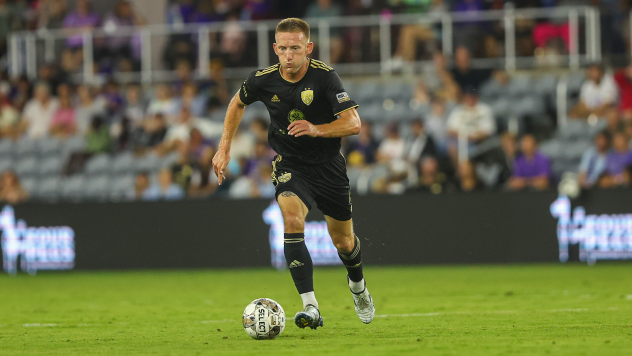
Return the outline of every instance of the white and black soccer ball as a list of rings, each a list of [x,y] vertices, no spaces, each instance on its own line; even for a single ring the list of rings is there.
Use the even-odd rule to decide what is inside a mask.
[[[249,336],[255,339],[261,340],[266,339],[274,339],[280,335],[283,331],[285,326],[285,314],[283,309],[280,304],[273,300],[268,298],[259,298],[248,304],[243,313],[243,325],[244,329]]]

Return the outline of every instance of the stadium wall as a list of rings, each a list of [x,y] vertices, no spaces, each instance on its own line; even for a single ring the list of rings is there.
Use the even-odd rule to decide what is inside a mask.
[[[581,206],[585,213],[608,218],[606,214],[626,214],[632,218],[632,190],[616,190],[612,191],[591,191],[570,204],[553,192],[459,194],[436,196],[421,194],[398,196],[377,195],[353,198],[356,230],[362,241],[365,262],[370,265],[385,265],[471,263],[556,262],[561,258],[558,228],[567,232],[567,219],[552,216],[551,206],[555,201],[563,216],[570,216],[570,206]],[[204,268],[265,267],[271,266],[271,250],[269,239],[274,234],[262,214],[273,205],[269,200],[216,200],[201,201],[58,204],[25,204],[16,206],[10,211],[5,207],[0,225],[3,230],[4,259],[10,256],[7,229],[19,225],[18,220],[24,220],[33,231],[55,227],[70,227],[74,233],[74,269]],[[38,260],[37,254],[52,250],[49,244],[30,254],[33,262]],[[323,221],[323,216],[318,212],[311,212],[307,221]],[[632,224],[623,245],[632,245]],[[576,247],[571,246],[571,260],[578,259]],[[619,226],[625,229],[624,218]],[[10,222],[12,213],[16,222]]]

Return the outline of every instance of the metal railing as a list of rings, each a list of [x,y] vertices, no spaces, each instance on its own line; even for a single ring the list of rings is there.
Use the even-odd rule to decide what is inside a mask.
[[[319,19],[306,19],[316,33],[320,59],[328,63],[331,57],[330,48],[332,30],[356,28],[367,29],[378,39],[379,55],[377,60],[364,60],[354,63],[339,63],[334,66],[340,74],[392,74],[392,68],[389,64],[393,56],[392,44],[393,26],[410,25],[432,25],[440,29],[440,41],[443,53],[450,58],[454,50],[454,35],[461,23],[499,22],[504,29],[504,56],[500,58],[479,58],[472,61],[473,67],[486,68],[503,68],[511,72],[517,69],[533,67],[537,64],[534,56],[516,56],[516,21],[522,19],[560,19],[570,25],[569,54],[562,57],[566,66],[576,70],[583,63],[599,61],[601,57],[599,10],[593,7],[576,7],[561,7],[541,9],[512,9],[462,13],[458,12],[442,12],[414,15],[394,15],[389,17],[374,15]],[[93,41],[98,38],[139,36],[141,49],[140,72],[125,73],[115,73],[122,82],[138,82],[149,83],[175,78],[175,71],[156,69],[152,56],[152,40],[153,36],[192,35],[197,43],[197,61],[196,78],[210,78],[209,64],[211,60],[211,35],[225,32],[227,23],[189,24],[176,27],[169,25],[150,25],[142,27],[120,27],[114,30],[101,28],[82,34],[83,46],[83,69],[75,79],[80,82],[94,82],[96,78],[93,69]],[[11,33],[9,40],[9,72],[15,76],[25,74],[31,79],[36,79],[38,64],[56,60],[55,41],[67,39],[68,30],[43,30]],[[263,68],[270,65],[273,32],[278,21],[237,22],[242,30],[253,32],[256,37],[257,68]],[[243,77],[256,67],[233,67],[225,69],[226,78]],[[581,19],[584,25],[584,51],[580,51]]]

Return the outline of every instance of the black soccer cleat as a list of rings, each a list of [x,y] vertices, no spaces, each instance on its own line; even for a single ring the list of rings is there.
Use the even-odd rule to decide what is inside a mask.
[[[305,307],[303,311],[299,311],[294,318],[295,323],[299,328],[303,328],[310,327],[311,329],[315,329],[318,327],[323,327],[323,320],[318,309],[314,306],[310,304]]]

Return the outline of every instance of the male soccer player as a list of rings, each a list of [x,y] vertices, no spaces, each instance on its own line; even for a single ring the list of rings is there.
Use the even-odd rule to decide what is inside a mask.
[[[269,111],[271,123],[268,135],[270,144],[277,154],[272,163],[273,168],[272,181],[276,190],[276,197],[284,219],[284,254],[294,282],[303,302],[303,310],[296,314],[294,323],[301,328],[309,327],[315,329],[323,324],[313,286],[313,264],[304,240],[304,227],[306,216],[315,203],[325,215],[331,238],[348,273],[348,284],[353,296],[356,312],[362,322],[369,323],[373,320],[375,308],[363,277],[360,241],[353,231],[349,181],[346,172],[345,160],[340,151],[340,138],[358,134],[361,126],[356,103],[350,99],[335,71],[325,63],[306,57],[312,52],[314,45],[310,40],[310,28],[306,22],[297,18],[288,18],[279,22],[276,31],[276,42],[273,46],[280,63],[251,73],[228,106],[222,136],[217,153],[213,159],[213,167],[220,185],[225,178],[223,174],[230,159],[229,153],[232,139],[244,113],[245,106],[257,101],[263,101]]]

